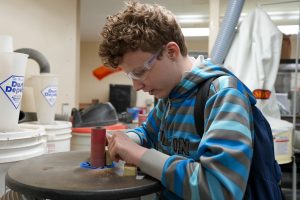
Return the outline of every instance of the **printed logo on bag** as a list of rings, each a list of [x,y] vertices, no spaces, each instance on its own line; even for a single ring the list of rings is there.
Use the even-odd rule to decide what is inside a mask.
[[[19,106],[22,98],[23,84],[24,80],[24,76],[18,76],[12,75],[7,79],[0,83],[0,88],[11,102],[15,108],[16,110]]]
[[[43,95],[50,106],[52,107],[54,106],[56,102],[57,92],[57,86],[49,86],[47,87],[43,90],[41,91],[42,95]]]

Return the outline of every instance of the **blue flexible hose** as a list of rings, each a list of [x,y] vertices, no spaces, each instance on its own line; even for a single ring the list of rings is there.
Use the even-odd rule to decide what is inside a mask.
[[[228,2],[228,6],[222,24],[211,52],[211,59],[213,63],[217,64],[221,64],[224,62],[225,58],[226,57],[235,35],[236,28],[242,9],[244,4],[244,0],[229,0]]]

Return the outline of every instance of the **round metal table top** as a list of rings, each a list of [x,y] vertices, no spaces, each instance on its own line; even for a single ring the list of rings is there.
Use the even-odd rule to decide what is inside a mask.
[[[41,198],[54,199],[120,199],[140,196],[156,192],[160,190],[161,186],[160,182],[152,177],[146,176],[142,180],[136,179],[136,176],[119,176],[114,173],[109,172],[105,170],[86,169],[80,167],[80,163],[85,161],[90,157],[90,152],[84,151],[72,151],[70,152],[66,152],[47,154],[18,162],[11,167],[9,169],[6,175],[6,185],[10,188],[16,191],[27,195]]]

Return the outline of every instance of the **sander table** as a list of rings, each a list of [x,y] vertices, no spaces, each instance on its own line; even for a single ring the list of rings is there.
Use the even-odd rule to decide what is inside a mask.
[[[72,151],[70,152],[63,152],[44,155],[21,161],[10,167],[6,175],[6,185],[11,189],[22,194],[37,198],[48,199],[68,199],[77,200],[87,199],[91,200],[96,199],[122,199],[142,196],[160,191],[161,185],[159,181],[149,176],[145,175],[143,179],[137,179],[136,176],[119,176],[106,170],[80,168],[80,163],[85,161],[90,157],[90,152],[86,151]]]

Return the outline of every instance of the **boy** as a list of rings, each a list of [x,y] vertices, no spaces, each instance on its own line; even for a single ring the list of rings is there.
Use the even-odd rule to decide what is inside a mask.
[[[99,49],[99,55],[107,66],[116,67],[120,66],[127,75],[133,82],[133,87],[137,90],[141,90],[155,96],[159,100],[156,106],[149,114],[146,123],[126,134],[115,134],[108,138],[108,149],[113,160],[117,161],[121,159],[128,163],[138,166],[142,171],[159,180],[166,189],[162,193],[162,198],[171,199],[242,199],[246,190],[253,150],[253,127],[251,106],[257,102],[249,90],[227,70],[199,57],[195,60],[187,55],[187,49],[182,32],[172,13],[161,6],[129,2],[124,10],[114,15],[108,17],[102,33],[102,39]],[[204,133],[202,139],[196,129],[194,119],[194,106],[199,84],[212,77],[217,77],[210,86],[209,97],[206,103],[204,118]]]

